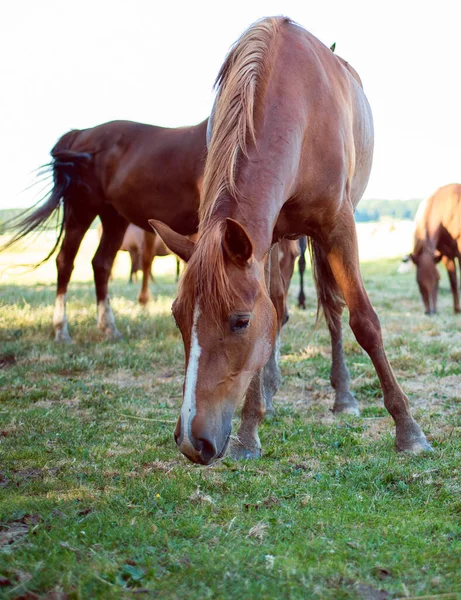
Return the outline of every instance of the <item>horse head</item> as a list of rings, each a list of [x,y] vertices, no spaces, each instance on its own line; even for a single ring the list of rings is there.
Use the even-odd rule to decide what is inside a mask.
[[[255,374],[262,369],[270,357],[277,330],[277,315],[269,296],[265,273],[265,260],[257,260],[253,252],[253,245],[244,227],[229,217],[204,231],[196,243],[176,233],[159,221],[149,221],[167,246],[188,263],[180,284],[177,297],[171,310],[182,336],[185,352],[185,378],[181,411],[174,434],[177,445],[183,454],[193,462],[207,465],[225,454],[230,438],[233,415]]]

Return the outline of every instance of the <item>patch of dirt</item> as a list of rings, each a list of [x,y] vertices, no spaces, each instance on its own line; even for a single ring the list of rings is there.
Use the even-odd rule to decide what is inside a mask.
[[[0,546],[4,546],[13,544],[19,541],[30,532],[30,528],[38,524],[43,518],[37,514],[26,514],[21,519],[7,523],[0,523]]]
[[[34,403],[34,407],[45,408],[50,408],[54,406],[60,406],[58,405],[67,406],[73,408],[78,408],[80,403],[80,398],[75,398],[73,399],[51,400],[39,400]]]
[[[39,468],[35,468],[13,471],[16,482],[18,484],[21,482],[31,479],[43,479],[47,476],[54,476],[60,469],[60,467],[55,467],[53,468],[47,468],[43,469]]]
[[[392,597],[390,594],[384,590],[377,589],[367,584],[358,584],[354,586],[357,596],[360,600],[386,600]]]
[[[169,461],[161,461],[159,460],[148,463],[143,464],[143,470],[147,472],[153,472],[158,471],[166,473],[170,473],[177,466],[182,463],[178,460],[174,459]]]
[[[17,361],[13,353],[7,353],[5,354],[0,354],[0,369],[2,369],[10,367],[15,365]]]
[[[274,507],[279,506],[281,501],[278,497],[270,496],[265,499],[261,501],[259,501],[254,504],[244,504],[245,510],[250,510],[252,509],[257,510],[261,508],[268,508],[270,509]]]
[[[8,427],[7,428],[0,431],[0,437],[6,437],[13,436],[18,430],[18,428],[14,425]]]
[[[147,389],[151,389],[155,382],[155,376],[151,374],[146,374],[135,376],[134,377],[132,372],[128,370],[120,370],[113,373],[108,377],[101,376],[99,381],[103,384],[114,384],[122,389],[135,387]]]

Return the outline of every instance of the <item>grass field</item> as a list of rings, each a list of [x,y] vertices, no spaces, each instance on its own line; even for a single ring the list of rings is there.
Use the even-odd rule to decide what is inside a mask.
[[[159,260],[153,301],[144,311],[136,304],[137,287],[124,283],[128,273],[126,256],[119,262],[111,289],[112,303],[123,342],[103,342],[96,328],[94,294],[88,252],[84,247],[69,294],[68,313],[73,345],[55,345],[50,334],[54,296],[54,264],[20,277],[18,270],[4,272],[0,285],[0,598],[71,598],[322,598],[461,598],[461,317],[454,315],[446,276],[443,272],[437,317],[424,317],[413,274],[396,275],[397,258],[362,263],[366,286],[381,318],[387,350],[395,370],[435,451],[422,456],[397,455],[393,448],[393,424],[384,409],[377,380],[371,364],[345,326],[347,358],[362,417],[331,415],[333,397],[329,383],[330,350],[325,325],[309,338],[315,314],[314,290],[309,276],[309,311],[296,310],[297,276],[291,285],[290,318],[282,337],[282,386],[275,400],[276,416],[260,428],[264,457],[248,463],[224,459],[211,468],[190,465],[174,445],[172,431],[179,412],[184,369],[182,343],[169,311],[175,292],[172,257]],[[38,244],[20,254],[0,254],[0,270],[10,263],[31,262],[44,254]]]

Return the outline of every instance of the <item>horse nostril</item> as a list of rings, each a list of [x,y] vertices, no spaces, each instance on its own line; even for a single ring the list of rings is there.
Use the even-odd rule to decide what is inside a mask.
[[[215,457],[217,452],[215,447],[209,440],[201,438],[197,438],[194,445],[196,449],[201,455],[204,464],[210,463]]]

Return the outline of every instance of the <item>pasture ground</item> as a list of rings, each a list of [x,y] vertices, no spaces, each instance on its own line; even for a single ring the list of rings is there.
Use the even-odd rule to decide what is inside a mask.
[[[283,384],[275,400],[276,417],[261,424],[262,459],[239,463],[225,458],[211,468],[194,467],[180,455],[171,435],[179,410],[184,369],[182,342],[169,311],[175,291],[173,258],[159,259],[154,300],[144,311],[136,303],[138,286],[125,284],[129,270],[124,256],[111,286],[112,303],[123,342],[102,342],[95,325],[95,302],[89,258],[91,244],[84,245],[70,289],[68,311],[73,345],[56,345],[50,337],[55,284],[53,263],[25,276],[8,270],[0,281],[0,597],[9,598],[157,598],[366,598],[461,598],[461,316],[454,316],[446,273],[442,273],[438,316],[425,318],[413,274],[397,275],[397,258],[362,263],[366,285],[382,323],[387,351],[418,419],[435,449],[431,455],[418,456],[397,455],[393,448],[393,425],[382,405],[381,392],[371,363],[355,342],[345,320],[346,351],[352,382],[363,416],[332,416],[332,393],[329,383],[330,350],[326,326],[309,338],[315,315],[312,279],[307,277],[310,309],[304,312],[294,308],[299,283],[295,276],[290,292],[290,320],[282,334]],[[44,248],[37,244],[20,254],[2,253],[0,270],[12,262],[29,262],[43,256]]]

